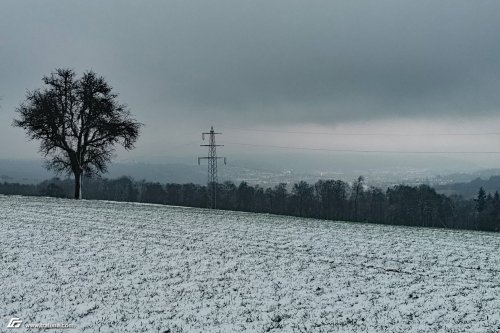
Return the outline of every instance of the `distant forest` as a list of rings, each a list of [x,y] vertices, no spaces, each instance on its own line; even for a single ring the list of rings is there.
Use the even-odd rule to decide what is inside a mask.
[[[218,183],[217,200],[217,209],[275,214],[343,221],[354,221],[397,225],[494,231],[500,231],[500,197],[498,193],[487,193],[480,187],[475,199],[466,199],[456,195],[448,196],[438,193],[428,185],[413,186],[399,185],[383,190],[379,188],[366,186],[363,177],[360,177],[350,184],[340,180],[321,180],[313,184],[302,181],[289,186],[283,183],[271,188],[264,188],[258,185],[252,186],[242,181],[238,186],[232,182]],[[164,184],[134,180],[126,177],[115,179],[84,179],[83,198],[88,199],[151,203],[205,208],[207,204],[207,186],[192,184]],[[13,195],[46,196],[66,198],[72,197],[73,187],[73,180],[53,178],[36,185],[29,185],[5,182],[0,184],[0,194]]]

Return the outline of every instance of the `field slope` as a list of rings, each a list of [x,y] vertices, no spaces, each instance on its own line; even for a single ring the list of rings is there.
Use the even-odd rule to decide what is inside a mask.
[[[0,196],[0,300],[1,332],[12,317],[18,317],[25,323],[64,323],[77,325],[66,332],[343,332],[494,332],[500,331],[500,235],[492,233],[411,228],[321,221],[265,215],[140,204]]]

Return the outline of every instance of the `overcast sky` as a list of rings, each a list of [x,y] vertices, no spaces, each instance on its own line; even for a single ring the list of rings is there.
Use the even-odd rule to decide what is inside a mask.
[[[139,120],[145,124],[142,136],[135,151],[117,156],[122,160],[155,160],[159,156],[204,154],[198,145],[201,131],[213,125],[225,133],[220,140],[226,142],[225,153],[235,157],[244,149],[255,153],[272,148],[237,146],[230,143],[249,143],[334,149],[416,151],[500,151],[500,136],[328,136],[316,132],[418,134],[500,132],[500,1],[331,1],[255,0],[249,1],[219,0],[139,1],[1,0],[0,9],[0,158],[37,158],[36,143],[27,143],[21,129],[11,127],[15,107],[22,101],[26,92],[41,86],[41,77],[60,67],[70,67],[80,72],[91,69],[106,77]],[[462,155],[453,158],[475,160],[481,166],[500,166],[499,155]],[[308,133],[257,132],[237,130],[242,128]]]

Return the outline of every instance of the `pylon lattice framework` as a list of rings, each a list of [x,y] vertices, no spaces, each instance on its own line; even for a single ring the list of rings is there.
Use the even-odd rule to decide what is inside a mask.
[[[198,162],[199,166],[202,159],[208,159],[208,179],[207,183],[208,201],[208,208],[215,209],[217,202],[217,185],[218,181],[217,170],[217,162],[219,159],[223,159],[226,165],[226,157],[218,157],[217,154],[216,147],[222,146],[224,145],[217,145],[215,142],[215,136],[223,133],[216,133],[212,125],[210,132],[206,132],[202,133],[202,140],[205,140],[205,135],[209,135],[209,144],[204,144],[199,146],[208,147],[208,157],[198,157]]]

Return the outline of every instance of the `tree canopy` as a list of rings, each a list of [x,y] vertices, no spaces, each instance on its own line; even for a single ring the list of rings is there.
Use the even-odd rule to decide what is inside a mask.
[[[139,135],[141,124],[134,119],[126,105],[117,102],[117,95],[103,77],[92,71],[87,71],[78,79],[73,69],[57,69],[53,74],[43,77],[44,88],[27,92],[26,99],[16,110],[19,118],[14,120],[13,125],[25,129],[30,140],[40,140],[40,151],[45,158],[47,167],[58,172],[64,172],[75,176],[75,198],[81,198],[81,179],[84,174],[90,176],[106,172],[108,163],[113,156],[117,144],[121,145],[127,150],[133,149]]]

